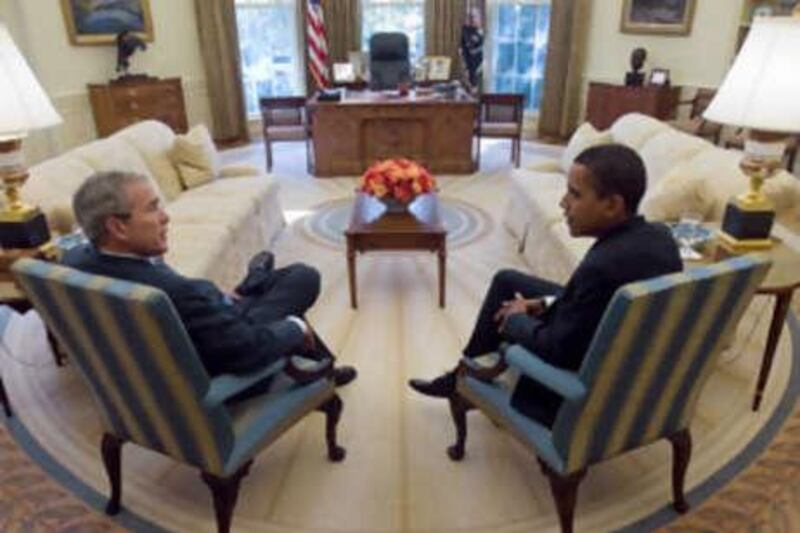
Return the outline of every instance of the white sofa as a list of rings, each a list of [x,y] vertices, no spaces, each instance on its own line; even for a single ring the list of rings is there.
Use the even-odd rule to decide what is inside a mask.
[[[631,114],[620,117],[606,132],[597,132],[588,124],[581,126],[575,133],[566,148],[561,159],[541,159],[526,168],[513,171],[509,204],[504,215],[504,225],[518,241],[527,263],[535,274],[564,283],[593,242],[590,238],[574,238],[569,235],[559,203],[566,186],[566,171],[580,151],[591,145],[612,142],[624,144],[636,150],[645,163],[648,176],[648,188],[639,210],[650,220],[677,220],[685,209],[701,214],[705,220],[720,221],[729,198],[747,190],[749,182],[738,167],[742,152],[718,148],[707,141],[673,129],[665,123],[641,114]],[[792,227],[800,218],[800,180],[785,171],[767,181],[763,191],[775,202],[778,220]]]
[[[73,221],[71,206],[72,195],[88,176],[97,171],[116,170],[133,171],[151,178],[162,196],[170,219],[166,262],[186,276],[210,279],[226,290],[233,288],[246,272],[247,263],[254,254],[266,248],[285,224],[277,193],[279,188],[274,180],[255,167],[226,167],[221,169],[217,178],[204,185],[186,191],[170,156],[176,136],[168,126],[153,120],[132,125],[107,138],[94,141],[36,165],[30,169],[30,176],[22,190],[22,198],[41,207],[50,221],[63,227]]]

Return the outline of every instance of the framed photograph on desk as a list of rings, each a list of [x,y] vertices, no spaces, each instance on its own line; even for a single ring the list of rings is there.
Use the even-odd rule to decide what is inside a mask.
[[[670,73],[668,69],[657,68],[653,68],[650,73],[648,83],[649,85],[664,86],[670,86]]]
[[[624,0],[620,31],[623,33],[638,34],[689,35],[691,32],[696,0]]]

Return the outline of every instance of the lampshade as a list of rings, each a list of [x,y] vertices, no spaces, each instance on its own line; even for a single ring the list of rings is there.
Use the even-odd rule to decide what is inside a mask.
[[[794,133],[800,131],[800,16],[787,17],[756,17],[745,42],[715,97],[705,112],[703,117],[714,122],[767,131],[785,133]]]
[[[60,123],[61,119],[20,52],[15,45],[6,27],[0,23],[0,141],[23,137],[28,131],[47,127]]]

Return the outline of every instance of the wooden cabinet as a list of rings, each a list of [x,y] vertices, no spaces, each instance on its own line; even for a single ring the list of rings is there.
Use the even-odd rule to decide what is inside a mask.
[[[652,116],[661,120],[667,120],[674,118],[675,110],[679,97],[680,88],[676,87],[651,85],[639,87],[629,87],[604,83],[591,82],[589,86],[586,115],[586,119],[597,129],[607,129],[619,117],[627,113],[636,112]]]
[[[107,84],[89,84],[88,88],[90,101],[95,121],[98,136],[105,137],[129,125],[142,120],[153,119],[161,121],[168,125],[177,133],[185,133],[187,129],[187,121],[182,87],[180,78],[170,78],[164,79],[152,78],[138,79],[120,81],[114,80]]]

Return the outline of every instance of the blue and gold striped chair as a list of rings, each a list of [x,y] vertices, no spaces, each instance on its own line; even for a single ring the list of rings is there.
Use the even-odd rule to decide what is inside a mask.
[[[573,372],[554,367],[519,345],[509,347],[503,357],[493,353],[478,360],[463,359],[458,372],[457,394],[449,400],[457,434],[456,443],[447,450],[452,460],[463,459],[466,436],[466,411],[477,407],[534,451],[549,481],[563,531],[571,531],[578,486],[588,466],[666,437],[673,445],[674,461],[672,473],[674,508],[681,513],[689,509],[682,489],[691,449],[689,425],[699,393],[715,365],[717,357],[770,265],[767,261],[746,255],[708,266],[626,285],[618,290],[608,306],[579,371]],[[551,429],[523,415],[510,406],[511,380],[494,379],[508,366],[527,375],[563,397]]]
[[[326,436],[329,460],[341,461],[346,453],[336,442],[336,428],[343,404],[335,393],[330,362],[315,363],[293,358],[248,375],[208,376],[172,304],[162,291],[148,286],[88,274],[62,266],[23,258],[12,265],[13,274],[40,314],[87,379],[99,404],[105,427],[101,447],[103,459],[111,486],[111,496],[105,512],[112,514],[119,512],[121,492],[121,447],[127,440],[199,468],[212,493],[219,531],[228,531],[242,478],[246,475],[255,455],[305,415],[315,409],[326,413]],[[270,389],[241,402],[229,402],[234,396],[241,398],[252,387],[270,376],[272,380]]]

